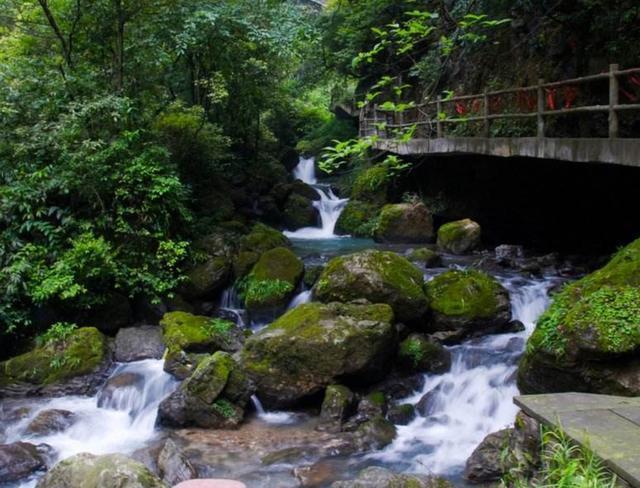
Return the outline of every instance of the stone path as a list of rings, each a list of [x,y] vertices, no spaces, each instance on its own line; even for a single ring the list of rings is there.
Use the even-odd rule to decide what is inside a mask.
[[[515,397],[513,402],[530,416],[547,425],[560,426],[576,442],[587,445],[615,473],[633,487],[640,488],[640,397],[634,398],[578,393],[562,393],[558,394],[528,395]]]

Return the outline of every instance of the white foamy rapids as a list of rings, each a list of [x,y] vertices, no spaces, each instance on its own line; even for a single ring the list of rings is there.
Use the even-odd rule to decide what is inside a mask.
[[[312,290],[306,290],[301,292],[292,298],[291,302],[288,304],[287,309],[288,310],[292,309],[300,305],[305,304],[310,302],[312,297]]]
[[[310,185],[313,185],[317,183],[317,179],[315,173],[315,161],[314,157],[308,158],[301,157],[297,166],[293,170],[293,175],[295,179],[298,179]]]
[[[533,329],[536,320],[548,304],[547,292],[554,280],[534,280],[511,277],[502,279],[502,283],[510,290],[513,316],[525,324],[526,330],[520,333],[489,336],[452,347],[452,367],[450,373],[433,376],[427,374],[424,389],[399,403],[416,403],[426,394],[433,391],[426,416],[419,416],[408,426],[399,426],[396,440],[385,450],[369,457],[392,464],[395,468],[419,473],[454,474],[461,472],[467,459],[484,437],[513,423],[517,410],[512,400],[518,391],[515,380],[518,359],[523,350],[526,339]]]
[[[266,423],[271,424],[289,424],[295,422],[296,419],[295,414],[289,412],[279,411],[268,412],[264,408],[258,397],[256,395],[252,395],[251,400],[253,404],[256,411],[258,418]]]
[[[313,158],[309,159],[301,158],[299,163],[293,171],[294,177],[312,186],[321,199],[313,202],[314,207],[318,210],[321,222],[321,227],[307,227],[299,229],[295,231],[285,231],[284,234],[288,237],[295,239],[326,239],[339,238],[334,233],[336,224],[349,199],[341,199],[334,194],[330,186],[317,184],[317,180],[315,174],[315,163]]]
[[[36,444],[45,443],[53,447],[59,460],[83,452],[87,452],[99,455],[118,452],[128,454],[142,447],[157,435],[155,425],[158,407],[161,401],[175,389],[177,383],[171,376],[163,372],[163,360],[145,360],[119,365],[113,373],[112,377],[127,373],[132,373],[141,377],[138,387],[126,387],[116,390],[110,398],[98,407],[99,394],[93,397],[72,396],[52,399],[37,405],[27,418],[7,430],[8,442],[27,441]],[[31,437],[23,431],[39,412],[51,409],[67,410],[76,414],[78,420],[65,431],[45,436]]]

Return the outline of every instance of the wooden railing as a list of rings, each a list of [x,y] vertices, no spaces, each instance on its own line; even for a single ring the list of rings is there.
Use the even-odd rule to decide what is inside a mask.
[[[523,119],[535,120],[535,135],[539,138],[545,138],[547,117],[576,114],[608,113],[608,138],[619,138],[619,114],[626,111],[640,110],[640,96],[636,96],[631,90],[640,91],[640,68],[620,70],[618,64],[611,64],[608,72],[550,83],[540,80],[537,85],[496,91],[486,91],[481,94],[458,96],[424,101],[405,110],[385,109],[373,104],[363,108],[360,113],[360,133],[362,137],[375,135],[383,139],[397,139],[408,129],[414,131],[413,138],[447,138],[447,125],[479,123],[482,128],[474,136],[489,138],[491,134],[491,123],[496,120]],[[600,100],[596,104],[577,106],[579,86],[595,82],[608,82],[608,100]],[[598,98],[598,90],[589,93],[590,98]],[[515,104],[504,103],[509,96],[515,99]],[[625,98],[625,103],[621,103],[621,93]],[[599,92],[607,92],[606,85]],[[626,88],[621,86],[621,79],[626,84]],[[519,109],[509,111],[512,106]]]

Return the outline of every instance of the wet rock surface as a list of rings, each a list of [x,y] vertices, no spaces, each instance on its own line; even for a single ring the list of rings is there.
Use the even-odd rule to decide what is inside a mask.
[[[162,328],[153,325],[137,327],[120,329],[116,335],[115,342],[115,361],[122,362],[128,362],[146,359],[161,359],[165,349],[165,345],[162,336]]]
[[[77,416],[72,412],[67,410],[54,409],[50,410],[46,410],[41,412],[30,422],[25,431],[26,434],[36,436],[44,436],[63,431],[67,429],[77,421]]]
[[[4,483],[21,480],[47,468],[48,459],[51,453],[49,447],[45,444],[36,445],[24,442],[19,442],[11,444],[0,444],[0,483]]]

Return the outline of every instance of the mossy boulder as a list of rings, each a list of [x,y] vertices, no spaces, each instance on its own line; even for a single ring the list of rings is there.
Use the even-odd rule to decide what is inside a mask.
[[[319,278],[325,266],[321,265],[305,265],[305,270],[303,278],[303,282],[306,287],[311,288],[313,287]]]
[[[260,258],[260,254],[256,252],[252,251],[242,251],[235,256],[233,260],[233,274],[236,279],[242,278],[248,274]]]
[[[290,230],[296,230],[305,227],[312,227],[317,225],[320,217],[318,211],[313,204],[313,200],[293,192],[288,198],[283,209],[283,222],[285,227]]]
[[[346,420],[353,412],[355,403],[355,395],[350,389],[342,385],[329,385],[326,389],[322,404],[320,416],[324,421],[333,422],[340,424]]]
[[[387,303],[394,309],[397,320],[411,323],[420,321],[426,314],[428,307],[427,297],[423,291],[423,273],[403,257],[391,252],[369,250],[335,258],[327,264],[314,288],[314,297],[323,302],[330,302],[334,301],[347,302],[359,299],[365,299],[373,303]]]
[[[244,339],[244,335],[241,329],[232,322],[216,318],[195,315],[184,312],[177,311],[166,313],[160,323],[163,333],[163,341],[168,346],[165,356],[164,370],[182,379],[189,375],[203,355],[210,354],[217,351],[223,351],[234,352],[240,349]]]
[[[426,248],[420,248],[413,250],[409,253],[408,258],[410,261],[419,263],[423,265],[428,268],[437,267],[442,265],[442,259],[440,255],[435,251],[431,249],[424,247]]]
[[[304,266],[301,260],[290,250],[284,247],[279,247],[274,249],[264,252],[247,277],[242,287],[242,292],[247,310],[253,313],[273,310],[286,305],[293,295],[304,273]]]
[[[425,335],[415,333],[410,335],[400,343],[398,351],[398,363],[401,368],[407,371],[414,372],[441,374],[445,373],[451,369],[451,353],[441,345],[428,340]]]
[[[166,488],[166,484],[158,478],[143,464],[121,454],[112,454],[97,456],[87,453],[81,453],[63,460],[54,466],[37,484],[36,488]]]
[[[59,340],[53,340],[28,352],[0,363],[0,387],[18,383],[25,383],[38,386],[44,386],[67,381],[74,378],[92,374],[104,369],[111,362],[111,354],[106,337],[94,327],[85,327],[73,330],[67,338]]]
[[[167,398],[161,402],[158,412],[158,420],[163,425],[174,427],[196,426],[206,428],[235,428],[242,422],[244,415],[244,409],[253,391],[253,386],[245,372],[230,354],[220,351],[201,361],[191,375],[182,383],[178,389]]]
[[[392,204],[386,205],[382,208],[374,234],[374,238],[377,242],[390,243],[424,243],[431,242],[434,237],[433,219],[431,213],[423,203],[414,203]]]
[[[437,234],[437,244],[440,249],[451,254],[460,255],[466,254],[479,247],[481,240],[481,228],[479,224],[469,219],[465,219],[448,223],[440,227]]]
[[[187,273],[188,280],[183,290],[184,297],[195,299],[213,299],[217,293],[221,291],[229,282],[231,277],[231,263],[229,259],[225,257],[212,257],[205,262],[195,267]]]
[[[252,251],[259,254],[278,247],[290,247],[291,245],[290,241],[279,231],[264,224],[258,223],[253,226],[249,234],[246,235],[241,238],[239,244],[240,251]]]
[[[364,170],[355,179],[352,189],[351,199],[374,204],[381,206],[385,204],[387,200],[388,184],[390,177],[388,165],[380,164]]]
[[[355,200],[350,200],[346,205],[339,217],[336,223],[335,232],[339,235],[350,235],[354,237],[363,237],[368,238],[372,237],[378,221],[378,216],[380,212],[380,206],[372,203]]]
[[[601,269],[567,286],[554,296],[552,305],[539,319],[534,332],[528,342],[526,352],[519,369],[518,384],[524,393],[540,393],[566,391],[586,391],[605,394],[640,395],[640,362],[637,357],[640,346],[640,240],[636,240],[620,251]]]
[[[476,270],[455,270],[445,272],[427,283],[425,289],[430,301],[431,311],[429,320],[426,327],[428,332],[452,332],[451,339],[459,339],[491,333],[497,333],[505,331],[511,322],[511,311],[508,291],[494,278],[483,272]]]
[[[221,257],[230,258],[237,251],[238,241],[240,238],[240,231],[243,225],[239,223],[229,222],[223,225],[227,225],[232,228],[227,228],[220,226],[215,228],[204,237],[199,239],[194,242],[194,249],[203,254],[210,257]],[[235,227],[238,230],[230,230]]]
[[[346,382],[369,383],[380,379],[388,370],[397,342],[392,309],[388,305],[380,304],[367,305],[332,303],[328,304],[307,303],[290,310],[272,324],[248,339],[242,352],[242,361],[250,375],[255,379],[259,396],[266,405],[280,407],[293,405],[308,397],[320,393],[324,388],[340,379]]]

